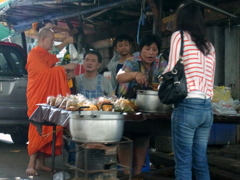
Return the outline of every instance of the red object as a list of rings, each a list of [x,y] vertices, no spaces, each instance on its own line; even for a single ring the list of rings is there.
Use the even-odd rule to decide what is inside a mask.
[[[83,65],[84,64],[78,64],[76,69],[75,70],[75,75],[79,75],[84,73],[85,71]]]

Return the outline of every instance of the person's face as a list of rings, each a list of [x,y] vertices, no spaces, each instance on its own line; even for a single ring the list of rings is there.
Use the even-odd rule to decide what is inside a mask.
[[[150,64],[155,61],[155,59],[158,54],[158,48],[156,44],[157,43],[153,43],[149,46],[145,45],[145,47],[144,45],[140,53],[141,58],[144,63],[149,64]]]
[[[130,54],[131,45],[130,45],[129,41],[123,40],[122,42],[118,42],[115,48],[115,49],[121,56],[125,56],[129,54]]]
[[[83,63],[85,71],[91,72],[95,72],[93,71],[97,72],[97,71],[100,66],[100,62],[99,64],[97,55],[93,54],[87,54],[84,60],[84,65]]]
[[[43,39],[44,43],[44,45],[45,49],[50,50],[51,50],[54,43],[54,34],[53,33],[49,33],[48,36]]]
[[[50,23],[46,23],[44,27],[52,29],[53,28],[53,24],[49,22]]]

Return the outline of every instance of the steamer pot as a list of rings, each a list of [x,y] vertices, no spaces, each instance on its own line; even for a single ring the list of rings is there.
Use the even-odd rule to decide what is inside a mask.
[[[136,101],[135,101],[137,108],[138,106],[139,111],[153,113],[167,113],[172,111],[172,105],[167,105],[160,102],[158,95],[158,91],[150,90],[138,90],[137,93]]]
[[[72,137],[72,139],[76,141],[91,142],[105,142],[103,143],[112,142],[116,142],[120,140],[122,136],[124,127],[124,115],[120,112],[98,111],[73,111],[70,115],[70,120],[69,124],[70,128],[70,133]]]

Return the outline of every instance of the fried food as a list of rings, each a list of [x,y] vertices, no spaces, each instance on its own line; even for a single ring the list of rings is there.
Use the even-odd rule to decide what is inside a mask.
[[[82,108],[83,111],[98,111],[98,109],[96,105],[92,104],[88,105],[85,105],[89,107],[90,108]]]

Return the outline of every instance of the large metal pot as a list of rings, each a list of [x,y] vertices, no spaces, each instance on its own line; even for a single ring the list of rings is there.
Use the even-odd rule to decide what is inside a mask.
[[[145,112],[158,113],[167,113],[172,111],[172,105],[166,105],[160,102],[159,98],[158,97],[158,91],[148,90],[138,90],[137,92],[136,103],[135,101],[137,108],[138,106],[139,111]]]
[[[115,142],[120,140],[122,136],[123,132],[124,124],[124,116],[123,114],[119,112],[99,111],[76,111],[71,113],[70,118],[69,127],[70,125],[70,132],[73,140],[77,141],[90,142]]]

